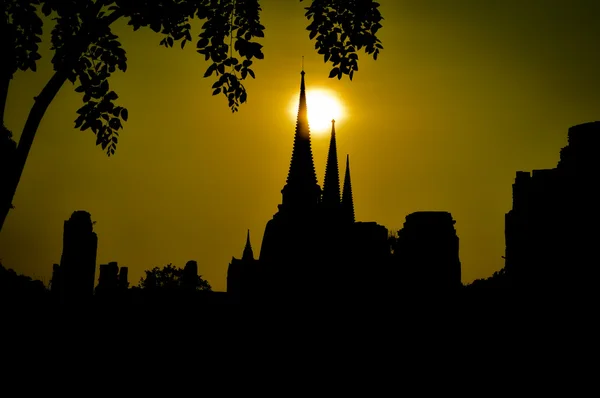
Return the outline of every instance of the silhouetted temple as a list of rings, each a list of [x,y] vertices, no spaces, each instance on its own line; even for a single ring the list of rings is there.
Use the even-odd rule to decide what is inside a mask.
[[[198,278],[198,266],[196,260],[191,260],[186,263],[183,272],[181,282],[182,288],[191,291],[195,291],[197,286]]]
[[[455,221],[450,213],[441,211],[424,211],[412,213],[408,215],[403,227],[399,232],[394,256],[396,265],[399,269],[398,280],[404,287],[411,289],[415,288],[424,290],[458,288],[462,287],[461,276],[461,265],[459,257],[459,240],[454,227]]]
[[[128,276],[128,267],[119,267],[117,262],[111,262],[107,264],[101,264],[99,270],[99,275],[98,284],[96,287],[96,294],[102,294],[125,290],[129,287]]]
[[[64,221],[63,247],[60,265],[54,264],[51,288],[53,294],[62,300],[71,301],[90,299],[94,293],[97,246],[98,241],[97,236],[93,229],[93,225],[90,214],[85,211],[75,211],[68,220]]]
[[[233,256],[227,272],[227,291],[238,298],[251,292],[256,286],[257,281],[255,280],[259,275],[258,260],[255,259],[250,241],[250,232],[248,229],[246,242],[241,259],[234,258]]]
[[[560,159],[556,168],[529,172],[517,171],[513,191],[512,209],[505,215],[506,271],[513,285],[520,287],[565,288],[573,288],[597,283],[598,267],[597,243],[600,238],[597,185],[600,166],[597,154],[600,147],[600,122],[591,122],[571,127],[568,132],[568,144],[560,152]]]
[[[254,260],[248,237],[242,260],[233,258],[228,270],[228,293],[239,296],[258,290],[298,297],[355,288],[365,282],[360,280],[369,273],[366,261],[374,268],[377,259],[386,259],[389,254],[386,228],[374,222],[366,223],[355,222],[349,163],[349,156],[346,156],[346,166],[343,190],[341,189],[337,153],[335,122],[333,120],[323,188],[319,186],[314,166],[307,112],[304,71],[301,76],[299,105],[291,159],[287,179],[282,191],[282,201],[276,213],[266,226],[258,261]]]

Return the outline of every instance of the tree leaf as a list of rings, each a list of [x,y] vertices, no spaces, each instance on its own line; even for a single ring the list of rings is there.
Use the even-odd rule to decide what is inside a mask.
[[[156,21],[152,21],[154,22],[151,22],[150,27],[154,32],[159,33],[161,29],[161,25],[160,22]]]
[[[118,95],[113,91],[111,91],[105,95],[104,98],[109,101],[113,101],[117,99],[118,99]]]
[[[202,49],[209,45],[209,39],[204,37],[201,37],[198,41],[196,45],[196,46],[198,49]]]
[[[114,130],[117,130],[121,128],[122,127],[121,122],[119,118],[112,118],[109,123],[110,128]]]
[[[205,79],[206,77],[210,77],[215,70],[216,70],[217,66],[215,63],[212,63],[207,69],[204,75]]]

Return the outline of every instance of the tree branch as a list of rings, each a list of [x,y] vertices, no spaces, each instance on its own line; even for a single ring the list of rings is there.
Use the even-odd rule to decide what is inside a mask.
[[[12,78],[12,72],[9,63],[4,59],[0,68],[0,125],[4,125],[4,116],[10,82]],[[1,37],[0,52],[7,60],[13,58],[14,54],[11,50],[10,46],[15,44],[10,39],[8,23],[5,17],[0,17],[0,33]]]
[[[35,97],[35,102],[29,114],[21,136],[19,140],[19,144],[17,148],[16,160],[15,191],[18,184],[28,155],[37,130],[46,111],[60,89],[67,79],[73,67],[71,62],[66,62],[64,66],[55,72],[55,73],[42,90],[39,96]],[[74,52],[74,56],[72,62],[77,61],[79,57],[95,39],[95,32],[90,29],[87,42],[83,43],[81,51]],[[108,26],[124,15],[120,9],[101,19]],[[96,16],[101,8],[101,2],[98,2],[99,7],[95,14]],[[93,19],[92,27],[98,21]]]
[[[78,61],[80,56],[97,37],[96,27],[99,21],[105,26],[109,26],[125,14],[120,8],[107,16],[99,20],[95,18],[101,10],[102,3],[98,1],[98,7],[96,11],[92,16],[87,34],[83,36],[69,58],[54,74],[37,97],[29,114],[18,143],[12,170],[8,178],[5,194],[0,197],[0,230],[2,229],[6,218],[9,211],[34,139],[43,117],[51,103],[73,69],[73,65]],[[8,90],[8,80],[6,86]],[[1,108],[3,113],[4,107]],[[0,80],[0,84],[4,83]]]
[[[7,195],[2,195],[0,206],[0,229],[2,228],[18,186],[35,134],[48,107],[68,77],[68,72],[63,69],[56,72],[48,82],[36,99],[28,117],[19,141],[16,152],[12,170],[7,186]]]
[[[11,77],[9,74],[2,72],[0,75],[0,124],[4,124],[4,119],[6,103]]]

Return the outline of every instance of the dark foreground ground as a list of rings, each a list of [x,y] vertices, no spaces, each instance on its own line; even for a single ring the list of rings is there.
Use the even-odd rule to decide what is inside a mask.
[[[219,391],[253,387],[282,396],[336,394],[375,396],[429,394],[475,394],[482,396],[559,393],[573,395],[596,379],[593,361],[598,351],[597,305],[591,294],[555,292],[518,292],[501,289],[484,289],[471,291],[357,295],[351,298],[333,297],[278,297],[267,294],[252,301],[240,302],[224,293],[195,294],[192,298],[175,295],[158,295],[125,299],[96,298],[90,302],[57,303],[47,296],[31,300],[4,297],[1,301],[2,316],[0,320],[3,388],[13,397],[15,391],[28,392],[38,385],[48,394],[88,391],[121,396],[126,390],[133,394],[178,395],[203,392],[211,381],[217,382]],[[17,380],[20,390],[6,387]]]

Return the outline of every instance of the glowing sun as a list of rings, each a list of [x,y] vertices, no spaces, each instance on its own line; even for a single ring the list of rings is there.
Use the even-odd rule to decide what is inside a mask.
[[[341,101],[335,93],[326,89],[308,89],[306,92],[306,97],[309,125],[311,133],[317,135],[325,134],[331,132],[331,122],[333,118],[338,122],[343,117],[343,107]],[[298,109],[298,96],[296,94],[290,104],[290,115],[296,120]]]

